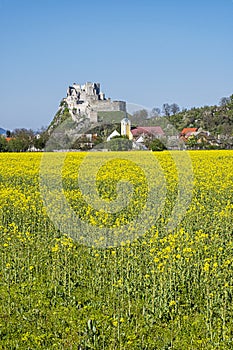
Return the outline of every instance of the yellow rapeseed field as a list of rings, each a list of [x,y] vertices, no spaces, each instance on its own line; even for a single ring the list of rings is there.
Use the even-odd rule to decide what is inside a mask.
[[[46,159],[50,172],[46,174],[46,166],[42,168],[43,154],[22,153],[0,154],[0,229],[0,349],[110,349],[178,349],[233,349],[233,343],[233,168],[233,151],[192,151],[188,153],[192,163],[192,170],[182,185],[190,189],[184,193],[186,206],[172,230],[168,224],[179,206],[179,173],[186,173],[185,166],[182,162],[185,152],[177,152],[180,158],[178,170],[171,153],[167,152],[149,153],[157,162],[156,175],[148,174],[155,165],[147,159],[146,152],[134,152],[136,163],[122,156],[123,152],[106,154],[107,163],[101,163],[99,152],[92,153],[90,162],[81,170],[87,153],[48,154]],[[152,210],[154,199],[156,203],[156,211]],[[126,181],[130,187],[123,187]]]

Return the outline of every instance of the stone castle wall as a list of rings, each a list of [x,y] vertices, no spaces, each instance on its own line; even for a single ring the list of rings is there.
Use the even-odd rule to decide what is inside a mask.
[[[97,117],[97,112],[108,112],[121,111],[126,112],[126,101],[111,101],[111,99],[105,99],[105,93],[101,92],[99,83],[91,83],[89,82],[83,85],[77,84],[76,83],[69,87],[67,91],[67,96],[64,100],[67,102],[71,115],[74,120],[79,120],[80,116],[86,114],[92,122],[96,122],[98,118]]]
[[[115,111],[126,111],[126,102],[124,101],[119,101],[103,100],[99,100],[97,101],[93,101],[91,107],[94,111]]]

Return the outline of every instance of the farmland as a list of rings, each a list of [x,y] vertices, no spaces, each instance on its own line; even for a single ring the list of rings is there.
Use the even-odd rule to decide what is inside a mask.
[[[233,185],[233,151],[190,151],[189,156],[192,162],[192,191],[186,194],[186,209],[173,231],[167,228],[178,196],[179,178],[175,163],[169,152],[151,153],[150,157],[155,157],[160,169],[156,178],[149,178],[152,184],[148,187],[147,175],[142,166],[121,158],[121,152],[113,160],[101,166],[96,176],[96,187],[101,198],[108,203],[115,202],[118,207],[116,187],[119,180],[129,179],[134,190],[128,203],[124,211],[111,212],[93,208],[83,197],[77,181],[77,175],[86,153],[69,153],[64,161],[61,177],[64,197],[74,213],[92,228],[92,232],[84,232],[77,237],[70,232],[66,212],[62,217],[59,207],[61,192],[55,187],[52,192],[46,191],[46,181],[41,183],[41,170],[42,154],[19,153],[0,154],[0,226],[1,230],[0,247],[0,349],[127,349],[162,349],[233,349]],[[137,236],[137,218],[147,206],[148,190],[156,188],[161,208],[156,211],[154,221],[149,208],[147,229]],[[94,233],[105,228],[112,229],[119,235],[115,240],[106,241],[106,230],[103,237]],[[58,154],[54,156],[48,154],[51,158],[50,164],[54,164],[52,182],[56,183],[56,160],[65,156]],[[120,229],[127,224],[134,232],[133,236]],[[98,162],[99,156],[97,152],[91,156]],[[84,174],[91,174],[91,165]],[[135,152],[139,157],[144,157],[141,152]]]

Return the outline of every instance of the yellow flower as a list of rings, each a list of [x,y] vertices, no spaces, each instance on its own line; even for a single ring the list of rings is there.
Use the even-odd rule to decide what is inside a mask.
[[[207,261],[204,265],[203,270],[206,272],[210,271],[209,270],[210,265],[209,264]]]
[[[175,300],[171,300],[173,301],[170,301],[169,305],[170,307],[176,305],[176,301]]]
[[[52,247],[52,252],[57,252],[59,249],[59,245],[57,244],[56,243],[54,247]]]

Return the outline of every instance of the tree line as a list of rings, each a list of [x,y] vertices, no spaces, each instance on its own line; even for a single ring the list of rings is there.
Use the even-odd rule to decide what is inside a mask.
[[[177,103],[173,103],[169,104],[170,103],[163,103],[162,108],[156,107],[152,108],[152,110],[150,111],[146,109],[142,109],[134,112],[132,116],[133,121],[141,121],[149,118],[165,116],[163,117],[169,117],[173,115],[175,115],[182,112],[188,112],[187,108],[181,108]],[[219,107],[224,107],[228,105],[232,102],[232,96],[228,97],[222,97],[219,102]],[[191,110],[196,109],[194,106]],[[204,106],[207,107],[209,106]]]
[[[37,133],[36,133],[31,129],[22,128],[18,128],[13,131],[12,132],[8,130],[7,129],[6,136],[2,135],[0,135],[0,152],[23,152],[33,150],[41,150],[45,147],[46,139],[47,137],[46,132],[43,128]]]
[[[181,110],[178,104],[176,103],[168,104],[170,103],[164,103],[162,106],[162,108],[156,107],[152,108],[151,112],[146,109],[142,109],[134,112],[132,116],[132,120],[135,122],[144,120],[150,118],[158,117],[163,116],[168,117],[171,115],[177,114]]]

